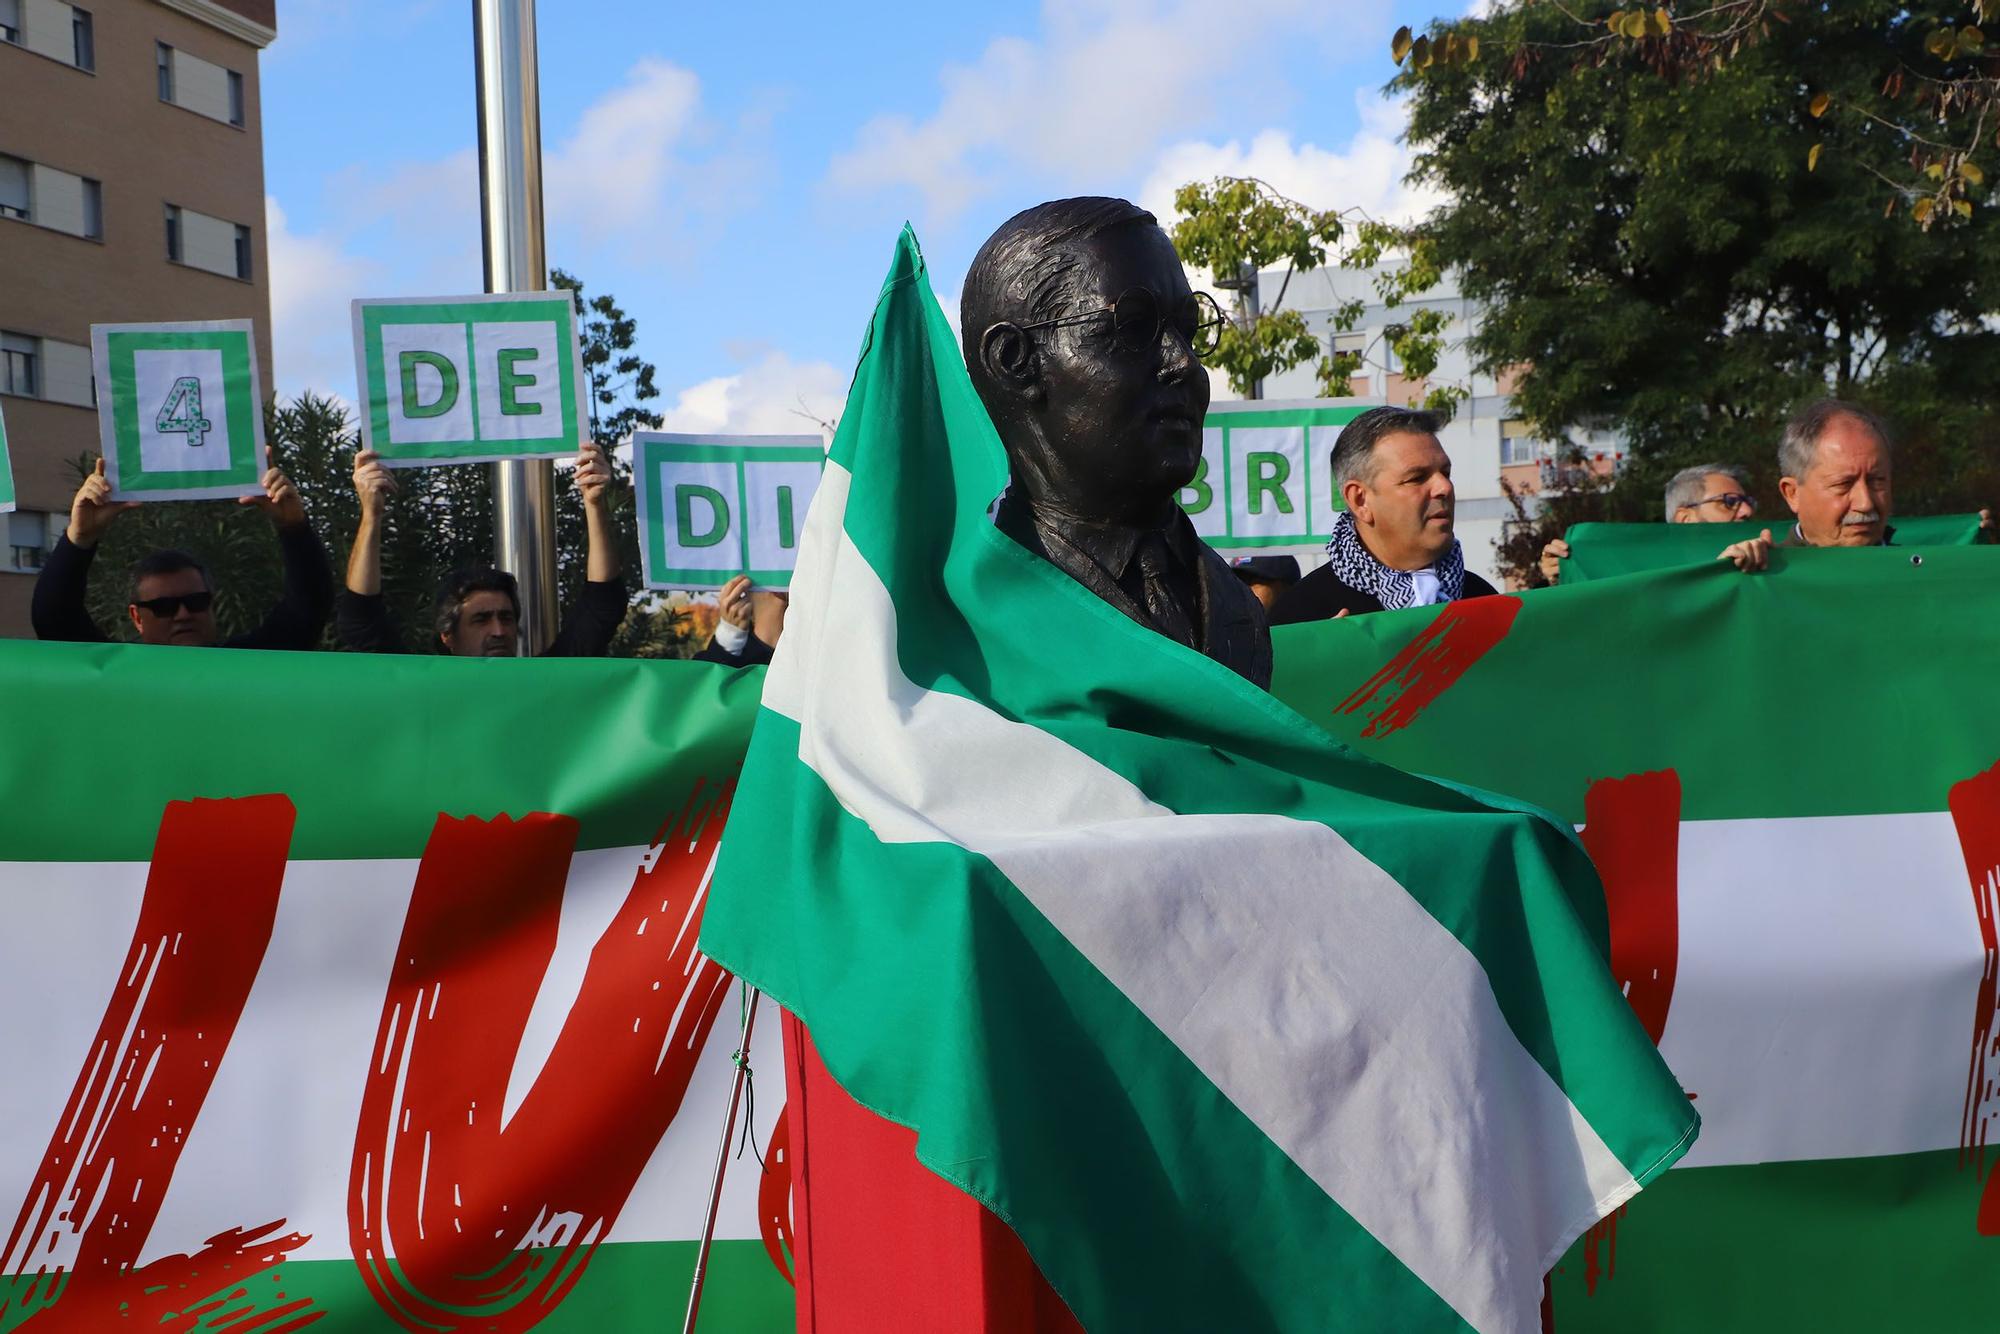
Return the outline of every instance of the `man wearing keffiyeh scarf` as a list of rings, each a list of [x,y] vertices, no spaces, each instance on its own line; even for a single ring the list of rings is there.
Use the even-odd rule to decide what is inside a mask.
[[[1438,422],[1431,414],[1407,408],[1381,407],[1362,413],[1341,431],[1332,453],[1332,469],[1346,510],[1336,518],[1327,565],[1309,574],[1278,601],[1271,615],[1273,625],[1332,618],[1339,615],[1424,606],[1494,593],[1492,586],[1465,568],[1461,546],[1454,534],[1455,495],[1450,476],[1450,459],[1436,439]]]

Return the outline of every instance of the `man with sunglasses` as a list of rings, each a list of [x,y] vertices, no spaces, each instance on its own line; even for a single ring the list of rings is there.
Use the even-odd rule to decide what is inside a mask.
[[[1171,241],[1150,213],[1120,198],[1079,198],[1046,202],[1010,218],[984,243],[969,269],[961,297],[961,335],[971,378],[1000,435],[1010,466],[1010,484],[995,516],[1001,530],[1134,620],[1268,687],[1271,667],[1270,639],[1261,607],[1221,558],[1199,538],[1174,497],[1196,474],[1211,386],[1199,360],[1217,345],[1222,317],[1212,298],[1192,292]]]
[[[1681,470],[1670,481],[1664,492],[1665,520],[1670,523],[1718,523],[1747,521],[1755,517],[1756,503],[1743,472],[1728,464],[1705,463]],[[1726,546],[1716,559],[1730,559],[1743,571],[1762,569],[1767,565],[1772,537],[1767,529],[1759,536]],[[1548,585],[1556,585],[1560,577],[1560,561],[1571,554],[1570,545],[1559,537],[1544,546],[1538,566]]]
[[[274,524],[283,560],[284,578],[282,598],[256,629],[219,642],[213,608],[214,591],[206,568],[194,555],[174,550],[156,551],[141,559],[133,569],[128,614],[141,643],[184,646],[308,650],[316,648],[333,602],[333,578],[327,552],[308,522],[300,496],[283,473],[273,467],[262,477],[265,495],[244,497],[240,503],[262,508]],[[102,458],[74,497],[69,524],[38,575],[31,608],[32,621],[39,639],[75,642],[108,642],[108,636],[91,620],[84,606],[88,574],[101,538],[118,516],[141,502],[112,500]]]

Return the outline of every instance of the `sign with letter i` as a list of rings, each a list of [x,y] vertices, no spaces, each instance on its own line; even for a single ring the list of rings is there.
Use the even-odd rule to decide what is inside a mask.
[[[357,299],[352,306],[357,382],[363,397],[361,420],[365,442],[389,467],[558,456],[577,452],[590,418],[574,301],[568,291],[411,299]]]
[[[637,431],[632,440],[644,582],[649,589],[717,589],[737,573],[747,574],[761,589],[788,589],[805,515],[824,468],[826,448],[818,436],[683,435]]]
[[[261,478],[267,466],[261,388],[250,320],[181,323],[92,325],[92,349],[102,451],[114,499],[210,499],[262,494]]]

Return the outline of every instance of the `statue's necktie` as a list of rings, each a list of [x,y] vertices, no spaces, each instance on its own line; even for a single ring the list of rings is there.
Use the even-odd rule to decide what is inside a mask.
[[[1173,595],[1169,582],[1170,560],[1163,535],[1149,532],[1140,539],[1135,553],[1142,575],[1144,600],[1150,622],[1156,630],[1190,647],[1194,647],[1193,632],[1187,615]]]

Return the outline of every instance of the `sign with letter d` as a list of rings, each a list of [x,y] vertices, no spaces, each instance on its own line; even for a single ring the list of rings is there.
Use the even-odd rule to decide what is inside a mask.
[[[825,447],[816,435],[751,436],[689,435],[640,432],[633,435],[634,466],[645,586],[666,589],[714,589],[738,573],[747,573],[758,587],[787,589],[797,558],[798,537],[825,464]]]
[[[588,417],[587,392],[572,296],[560,291],[420,299],[357,299],[352,306],[358,384],[363,397],[361,419],[365,442],[390,466],[562,456],[578,450]]]

